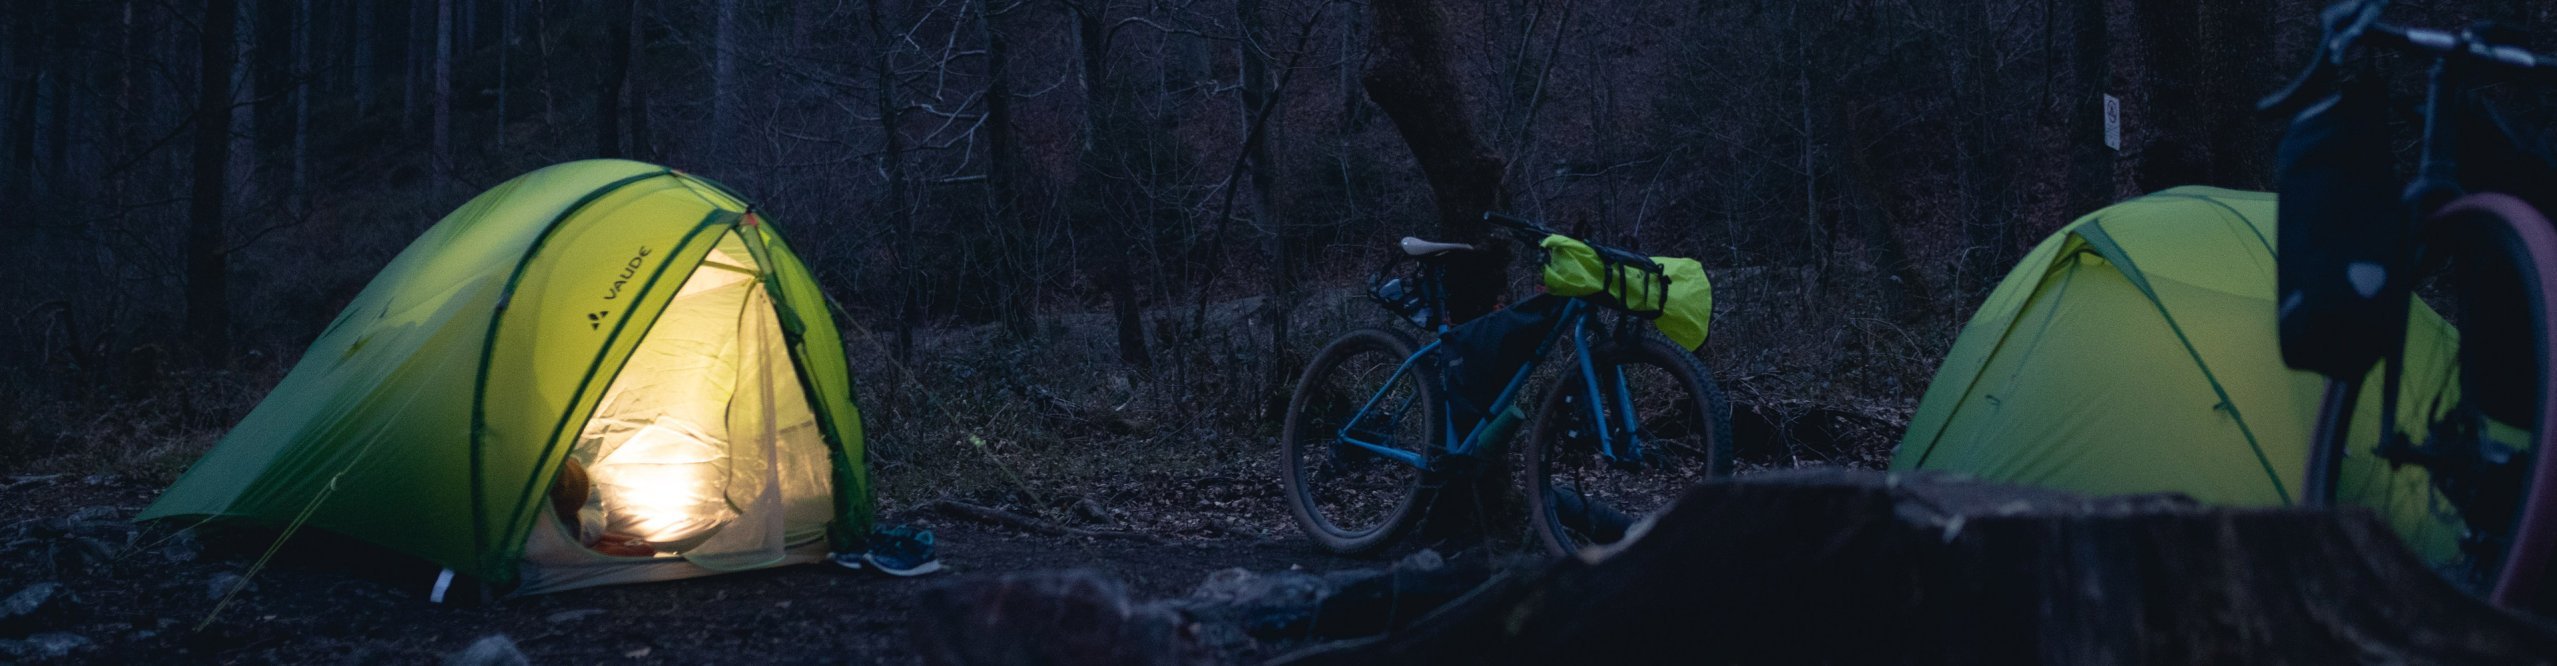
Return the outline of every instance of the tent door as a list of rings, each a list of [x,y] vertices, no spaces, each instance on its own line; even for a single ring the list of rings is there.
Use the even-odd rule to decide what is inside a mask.
[[[754,568],[781,563],[788,545],[819,539],[832,516],[827,451],[782,339],[780,327],[760,270],[738,235],[731,231],[689,277],[613,380],[571,451],[553,499],[555,522],[588,551],[638,560],[678,558],[715,571]],[[577,475],[589,480],[582,498],[574,489]]]

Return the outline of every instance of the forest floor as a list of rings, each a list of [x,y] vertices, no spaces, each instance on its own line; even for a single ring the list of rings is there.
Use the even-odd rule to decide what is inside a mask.
[[[992,572],[1087,569],[1124,582],[1133,598],[1182,597],[1219,569],[1314,571],[1383,566],[1383,561],[1329,557],[1299,539],[1167,535],[1151,538],[1058,537],[921,512],[890,516],[934,529],[949,573],[906,580],[819,563],[681,581],[600,587],[471,605],[435,605],[425,600],[433,575],[423,568],[365,566],[287,550],[200,631],[195,628],[262,549],[263,538],[208,548],[184,539],[154,544],[167,530],[137,529],[126,523],[158,489],[114,476],[64,476],[0,480],[0,515],[12,540],[0,561],[0,580],[13,582],[0,595],[51,582],[68,592],[16,628],[36,637],[0,650],[0,662],[41,655],[46,641],[69,645],[68,660],[121,663],[416,663],[436,661],[490,635],[504,635],[536,663],[914,663],[919,660],[906,638],[909,616],[922,592],[943,581]],[[1267,654],[1246,645],[1227,657],[1246,661]]]
[[[221,429],[67,412],[29,417],[94,424],[44,458],[0,473],[0,596],[0,664],[51,655],[73,661],[169,663],[432,663],[490,636],[504,636],[535,663],[650,662],[917,663],[910,618],[928,589],[980,575],[1083,569],[1120,582],[1134,600],[1192,598],[1218,572],[1330,572],[1388,567],[1392,558],[1343,558],[1322,553],[1299,536],[1281,500],[1274,429],[1262,409],[1285,395],[1266,380],[1269,360],[1234,354],[1204,357],[1139,383],[1117,371],[1106,319],[1062,316],[1033,340],[1005,342],[987,326],[928,332],[911,365],[891,360],[879,333],[854,334],[873,481],[886,521],[932,528],[950,573],[910,580],[816,564],[671,582],[594,588],[477,604],[429,604],[435,569],[404,557],[351,554],[314,529],[295,535],[269,566],[250,572],[273,534],[171,536],[175,527],[128,522],[221,433]],[[1730,396],[1742,473],[1823,466],[1882,468],[1907,418],[1907,405],[1764,368],[1783,366],[1768,352],[1734,355],[1711,362]],[[1312,300],[1294,319],[1308,342],[1356,325],[1369,313],[1346,292]],[[1257,300],[1211,307],[1207,349],[1247,350]],[[996,508],[1047,527],[1124,535],[1059,537],[937,510],[945,501]],[[280,373],[280,366],[194,390],[246,409]],[[1523,550],[1524,525],[1466,548],[1432,543],[1453,556],[1515,557]],[[1250,639],[1214,645],[1221,659],[1246,664],[1298,646]],[[221,598],[245,573],[252,583],[223,606]],[[96,414],[158,413],[135,407]]]
[[[918,663],[908,632],[920,597],[937,584],[983,574],[1084,569],[1121,582],[1132,599],[1181,599],[1223,570],[1325,572],[1388,567],[1391,558],[1345,558],[1321,552],[1297,535],[1283,508],[1277,483],[1255,478],[1257,470],[1205,470],[1183,475],[1160,472],[1129,473],[1075,501],[1084,518],[1031,518],[1032,526],[1082,529],[1112,536],[1055,536],[920,506],[890,507],[887,519],[935,530],[948,573],[906,580],[821,563],[678,581],[584,589],[483,603],[438,605],[426,601],[434,570],[418,562],[332,545],[326,534],[299,534],[217,614],[221,598],[272,542],[270,534],[171,538],[173,527],[129,523],[162,487],[153,480],[110,474],[43,474],[0,479],[0,595],[59,585],[29,613],[0,602],[0,662],[50,658],[111,663],[415,663],[439,661],[486,637],[503,635],[535,663]],[[1247,664],[1299,645],[1246,641],[1215,646],[1223,660]],[[1495,557],[1518,555],[1523,540],[1498,535],[1480,548]],[[1028,505],[1005,504],[1017,516],[1038,513]]]

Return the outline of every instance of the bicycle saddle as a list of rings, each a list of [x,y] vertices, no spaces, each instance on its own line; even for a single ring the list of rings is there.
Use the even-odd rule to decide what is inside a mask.
[[[1414,257],[1426,257],[1456,251],[1474,251],[1477,247],[1467,244],[1430,241],[1408,236],[1400,240],[1398,246],[1406,255]]]

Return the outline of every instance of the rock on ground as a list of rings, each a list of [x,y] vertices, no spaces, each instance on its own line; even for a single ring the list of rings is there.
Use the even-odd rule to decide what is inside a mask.
[[[1199,664],[1213,661],[1180,614],[1158,606],[1133,604],[1121,582],[1088,569],[1032,572],[962,579],[927,590],[919,600],[908,631],[926,664],[1006,665]]]
[[[444,666],[529,666],[530,660],[509,637],[502,634],[484,636],[462,650],[447,656],[443,662]]]
[[[12,660],[37,660],[62,658],[91,645],[91,641],[81,635],[65,632],[49,632],[36,634],[22,640],[0,639],[0,656]]]
[[[78,601],[68,588],[57,582],[41,582],[24,587],[0,602],[0,633],[18,634],[49,626],[59,625],[71,613],[75,611]]]

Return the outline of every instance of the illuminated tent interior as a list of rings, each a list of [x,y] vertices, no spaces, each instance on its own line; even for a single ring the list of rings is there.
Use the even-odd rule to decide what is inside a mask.
[[[872,521],[859,414],[835,310],[775,225],[725,186],[660,166],[621,160],[589,160],[547,167],[500,183],[443,218],[389,263],[314,340],[276,387],[138,518],[196,524],[220,520],[280,529],[279,544],[301,529],[324,530],[423,560],[451,573],[521,595],[605,584],[670,579],[807,561],[860,548]]]
[[[583,494],[584,502],[542,513],[527,542],[522,594],[600,584],[676,578],[813,560],[824,553],[820,542],[831,514],[827,451],[787,354],[763,278],[740,236],[731,231],[691,274],[609,386],[569,453],[570,464],[585,472],[588,493],[553,491],[553,501]],[[619,548],[611,555],[588,545],[608,541]],[[553,483],[575,484],[573,471]]]

